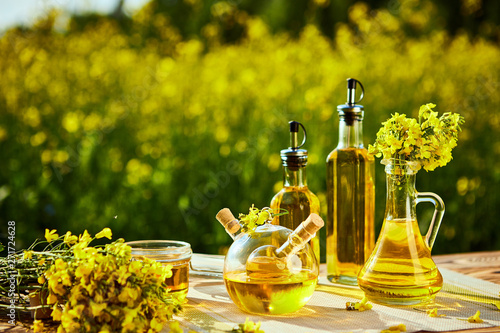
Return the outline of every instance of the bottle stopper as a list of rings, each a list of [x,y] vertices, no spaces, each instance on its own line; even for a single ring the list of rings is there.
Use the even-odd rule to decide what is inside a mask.
[[[287,148],[280,151],[280,154],[282,161],[283,166],[286,166],[294,170],[298,168],[303,167],[307,164],[308,154],[307,150],[301,148],[305,143],[307,138],[307,134],[304,126],[300,122],[294,121],[289,121],[290,143],[290,147]],[[302,142],[299,145],[298,135],[300,127],[302,128],[304,135]]]
[[[363,105],[356,104],[363,100],[364,94],[364,88],[360,81],[350,77],[347,81],[347,100],[346,104],[338,105],[337,108],[340,118],[346,120],[347,124],[352,124],[352,121],[357,120],[362,120],[364,116],[364,109]],[[360,98],[356,101],[356,87],[358,84],[361,89],[361,94]]]
[[[231,211],[227,208],[223,208],[217,213],[216,218],[224,227],[229,234],[233,234],[237,232],[240,228],[239,220],[235,218]]]
[[[318,215],[315,213],[311,213],[307,219],[301,223],[301,226],[297,228],[295,234],[302,239],[306,241],[307,241],[314,236],[317,231],[324,226],[324,222],[322,218]]]

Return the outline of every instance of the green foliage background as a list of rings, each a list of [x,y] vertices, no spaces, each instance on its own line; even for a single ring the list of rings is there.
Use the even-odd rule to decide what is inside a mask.
[[[161,1],[154,1],[132,17],[113,18],[91,15],[68,18],[53,13],[30,28],[16,28],[5,32],[0,41],[0,225],[16,220],[16,247],[25,248],[47,228],[78,233],[87,228],[92,234],[109,225],[116,236],[128,239],[173,239],[189,241],[196,252],[223,253],[231,241],[214,217],[219,209],[227,206],[234,212],[246,212],[251,204],[265,207],[281,185],[282,173],[279,151],[288,146],[288,120],[302,121],[308,131],[308,183],[322,201],[322,213],[326,215],[325,159],[338,141],[336,105],[345,103],[347,77],[356,77],[365,87],[364,143],[373,142],[380,123],[396,112],[416,116],[419,106],[432,101],[440,112],[460,112],[466,120],[450,165],[432,172],[419,171],[416,189],[439,193],[448,207],[433,253],[444,253],[500,249],[498,233],[500,166],[500,135],[499,95],[500,71],[499,26],[488,21],[465,31],[449,29],[440,19],[443,9],[429,1],[401,1],[395,6],[376,8],[358,2],[341,12],[346,17],[333,24],[324,17],[335,2],[305,0],[303,15],[250,6],[245,2],[185,0],[170,8]],[[385,179],[382,165],[377,165],[376,202],[377,232],[382,224],[385,200]],[[419,219],[424,223],[430,219],[431,207],[419,208]],[[291,6],[273,0],[278,9]]]

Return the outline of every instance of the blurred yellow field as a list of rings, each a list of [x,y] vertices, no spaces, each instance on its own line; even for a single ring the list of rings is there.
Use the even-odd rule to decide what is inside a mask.
[[[372,143],[381,123],[395,112],[416,116],[420,105],[433,102],[440,113],[449,111],[460,112],[466,120],[450,165],[430,173],[420,172],[416,187],[438,193],[445,200],[447,210],[433,253],[442,253],[500,249],[500,240],[498,236],[500,164],[500,49],[498,44],[462,33],[452,36],[442,30],[434,30],[415,36],[407,35],[402,27],[411,25],[425,32],[435,15],[432,5],[418,9],[402,7],[397,18],[386,9],[372,10],[360,2],[349,10],[350,22],[337,24],[334,39],[327,38],[313,25],[307,25],[296,38],[284,32],[273,34],[261,18],[248,15],[238,16],[238,22],[245,28],[245,38],[235,43],[221,43],[221,30],[215,25],[207,25],[204,38],[183,38],[164,16],[145,9],[134,16],[131,31],[127,34],[111,19],[104,19],[81,30],[61,32],[51,26],[56,17],[49,17],[32,29],[11,29],[0,38],[0,224],[14,219],[17,223],[19,248],[27,246],[47,228],[78,233],[88,228],[91,234],[109,225],[117,236],[127,239],[178,239],[191,243],[195,252],[222,253],[230,240],[213,216],[221,207],[230,207],[233,212],[244,212],[252,203],[257,207],[267,207],[282,179],[279,151],[288,145],[287,122],[294,119],[303,123],[308,133],[307,148],[309,152],[308,179],[310,188],[319,195],[325,213],[325,160],[337,141],[336,105],[345,103],[345,79],[355,77],[365,86],[365,144]],[[385,200],[384,168],[377,163],[376,204],[377,228],[382,224]],[[422,221],[430,219],[431,207],[418,213]],[[161,38],[147,37],[146,27],[155,30]]]

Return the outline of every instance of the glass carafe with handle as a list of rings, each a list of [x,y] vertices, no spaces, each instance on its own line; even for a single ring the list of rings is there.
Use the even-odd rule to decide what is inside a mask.
[[[358,284],[369,300],[377,303],[399,305],[412,305],[432,301],[436,293],[441,289],[443,281],[440,272],[431,257],[431,252],[445,209],[443,201],[438,195],[428,192],[417,192],[415,188],[416,175],[420,165],[416,162],[393,159],[387,159],[382,161],[385,166],[387,191],[385,217],[381,231],[373,252],[361,270],[358,276]],[[422,236],[417,222],[416,205],[421,202],[431,202],[436,207],[426,235]]]

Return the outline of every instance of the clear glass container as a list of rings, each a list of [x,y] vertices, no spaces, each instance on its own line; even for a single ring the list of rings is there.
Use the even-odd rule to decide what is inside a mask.
[[[307,243],[309,239],[302,241],[296,232],[282,226],[266,223],[252,231],[238,234],[229,249],[224,262],[224,280],[227,291],[234,303],[242,310],[249,313],[275,315],[295,312],[304,306],[312,295],[315,289],[319,272],[319,265],[313,250]],[[276,257],[258,256],[262,254],[280,254]]]
[[[182,241],[162,240],[143,240],[128,242],[126,244],[130,246],[132,257],[140,260],[141,256],[161,263],[164,265],[172,265],[172,276],[166,279],[166,284],[171,288],[170,292],[185,296],[187,295],[189,283],[189,265],[192,255],[192,250],[190,244]]]
[[[383,225],[378,239],[372,254],[360,272],[358,278],[359,287],[364,291],[367,298],[374,302],[392,305],[411,305],[431,302],[442,286],[443,280],[439,271],[431,256],[431,251],[444,214],[445,208],[443,201],[438,195],[430,192],[417,192],[415,188],[416,175],[419,168],[418,163],[405,161],[391,160],[384,160],[387,183],[386,209]],[[422,236],[417,222],[416,205],[421,202],[431,202],[435,208],[426,236]]]
[[[344,284],[357,285],[357,275],[372,252],[375,242],[374,219],[375,200],[374,171],[374,157],[369,154],[362,141],[363,133],[363,127],[362,122],[364,111],[363,105],[355,104],[354,100],[356,83],[361,83],[354,79],[348,79],[348,104],[338,105],[339,121],[339,139],[338,146],[329,155],[327,159],[327,201],[328,205],[327,228],[327,276],[330,281]]]
[[[290,147],[280,151],[283,167],[283,187],[272,199],[270,206],[273,212],[279,212],[286,211],[289,213],[274,217],[271,223],[283,226],[292,230],[296,228],[312,213],[320,214],[320,202],[316,195],[308,188],[306,174],[306,167],[308,159],[308,151],[300,148],[306,143],[306,133],[305,129],[301,123],[294,121],[290,121]],[[320,257],[320,238],[318,232],[308,243],[313,249],[319,263]],[[301,145],[298,144],[297,136],[300,125],[303,129],[304,133],[304,139]]]

